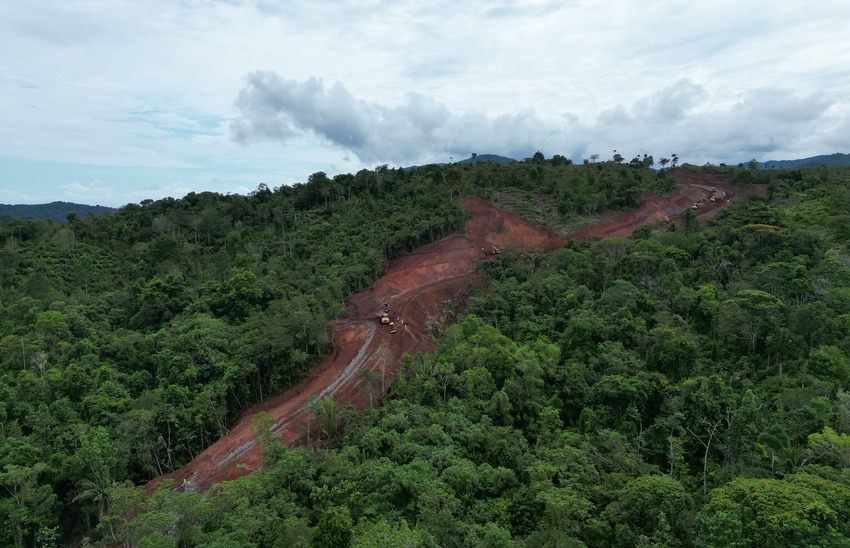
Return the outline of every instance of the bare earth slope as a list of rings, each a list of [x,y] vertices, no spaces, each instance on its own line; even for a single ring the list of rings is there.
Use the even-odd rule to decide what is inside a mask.
[[[385,273],[371,288],[348,298],[349,317],[331,322],[327,331],[335,349],[309,379],[272,399],[252,407],[229,432],[185,466],[148,484],[149,490],[162,479],[175,479],[175,485],[204,491],[216,483],[249,474],[261,465],[261,448],[256,445],[249,428],[252,418],[259,412],[269,412],[274,418],[274,430],[285,444],[295,443],[303,431],[298,421],[305,418],[309,397],[332,395],[338,404],[364,406],[366,397],[358,388],[360,370],[379,368],[378,350],[385,348],[384,356],[388,363],[397,363],[403,355],[433,351],[433,343],[426,338],[426,324],[430,316],[437,314],[442,302],[462,295],[469,284],[483,286],[483,278],[473,270],[473,260],[486,258],[492,245],[501,248],[513,243],[519,252],[549,252],[562,246],[564,240],[555,234],[506,211],[500,210],[480,199],[465,197],[462,204],[473,213],[467,224],[465,235],[455,235],[424,247],[389,264]],[[676,216],[693,203],[709,196],[712,186],[724,200],[717,203],[705,203],[696,213],[701,218],[711,215],[736,195],[725,176],[691,174],[683,169],[669,171],[682,185],[668,197],[646,194],[635,210],[607,218],[579,233],[578,240],[594,236],[627,236],[641,226]],[[376,314],[383,309],[385,303],[389,303],[389,312],[399,331],[391,335],[388,326],[376,322]]]
[[[705,174],[693,173],[681,168],[673,168],[667,172],[680,184],[668,197],[646,193],[642,196],[640,204],[634,210],[614,215],[605,215],[599,223],[584,227],[575,238],[582,240],[593,236],[612,237],[628,237],[635,230],[645,225],[661,222],[665,217],[672,220],[695,203],[705,199],[694,212],[700,220],[708,219],[737,196],[737,192],[729,183],[732,174]],[[712,188],[716,189],[717,202],[710,202]]]

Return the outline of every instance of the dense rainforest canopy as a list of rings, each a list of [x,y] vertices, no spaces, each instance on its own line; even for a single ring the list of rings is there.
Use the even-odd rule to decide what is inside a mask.
[[[162,485],[148,498],[138,486],[189,461],[230,427],[242,411],[296,383],[329,351],[325,322],[346,315],[345,298],[374,282],[387,261],[463,228],[466,213],[455,198],[463,193],[507,200],[520,212],[565,227],[604,211],[630,209],[644,190],[669,191],[673,181],[644,162],[573,164],[536,155],[527,161],[369,170],[332,177],[316,172],[306,184],[270,189],[263,185],[248,197],[204,193],[128,206],[100,217],[69,215],[68,223],[10,220],[0,230],[0,543],[19,546],[85,544],[259,546],[580,546],[642,545],[676,546],[847,545],[850,538],[850,172],[847,168],[776,170],[735,169],[733,181],[743,189],[767,184],[767,196],[742,197],[705,226],[689,223],[643,227],[631,237],[569,243],[552,253],[519,257],[505,253],[483,264],[488,290],[470,294],[465,312],[441,333],[435,354],[406,356],[381,403],[365,410],[335,409],[322,438],[300,448],[281,447],[259,419],[256,436],[268,446],[262,470],[203,494]]]

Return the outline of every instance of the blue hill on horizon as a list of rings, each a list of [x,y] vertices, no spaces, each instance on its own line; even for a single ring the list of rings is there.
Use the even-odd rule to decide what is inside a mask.
[[[50,203],[40,204],[16,204],[12,205],[0,204],[0,225],[3,218],[14,219],[20,219],[26,221],[32,221],[40,219],[49,219],[61,224],[67,223],[67,217],[70,213],[74,213],[83,219],[90,214],[97,216],[110,212],[117,211],[117,208],[95,205],[96,206],[60,201],[55,201]]]
[[[850,165],[850,154],[836,153],[829,155],[820,155],[807,158],[792,160],[771,160],[764,162],[758,164],[759,169],[778,169],[801,168],[815,168],[824,166],[829,167],[838,167]]]

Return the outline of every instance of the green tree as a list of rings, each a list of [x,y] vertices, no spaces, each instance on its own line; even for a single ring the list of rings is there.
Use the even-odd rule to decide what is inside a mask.
[[[337,431],[337,425],[339,417],[339,406],[332,395],[322,397],[318,400],[315,409],[316,418],[324,421],[326,434],[329,440],[335,440]]]
[[[253,306],[259,303],[263,296],[263,292],[254,273],[245,269],[234,274],[222,284],[216,299],[221,313],[234,321],[242,321],[247,317]]]
[[[801,476],[792,476],[783,480],[738,478],[722,487],[712,490],[707,503],[702,511],[700,539],[696,544],[711,545],[711,540],[729,536],[720,534],[718,527],[722,521],[735,531],[740,523],[739,543],[758,546],[774,546],[839,545],[846,541],[841,530],[847,528],[839,519],[840,514],[846,515],[847,487],[823,480],[812,482]]]
[[[38,483],[38,476],[50,471],[45,463],[40,462],[30,466],[6,464],[0,475],[0,483],[12,498],[0,499],[0,511],[7,516],[7,527],[0,527],[0,532],[10,534],[14,546],[19,547],[36,544],[34,541],[38,535],[44,536],[50,532],[55,521],[55,505],[58,499],[49,486]]]
[[[38,314],[35,326],[50,343],[50,347],[51,353],[55,354],[57,350],[58,344],[67,331],[68,324],[66,315],[56,310],[48,310]]]
[[[681,539],[689,526],[688,518],[693,504],[691,498],[686,492],[681,483],[667,476],[645,475],[631,480],[623,487],[619,497],[623,520],[632,528],[645,535],[650,535],[663,528],[666,523],[671,523],[674,534]]]
[[[358,385],[358,390],[367,394],[370,407],[373,407],[373,402],[375,393],[380,393],[381,381],[380,372],[364,369],[357,374],[360,381]]]
[[[694,542],[695,546],[709,548],[729,547],[734,548],[745,548],[750,546],[749,539],[745,539],[742,534],[743,528],[740,517],[733,513],[719,510],[710,515],[701,512],[697,514],[696,519],[699,533]]]
[[[277,436],[273,433],[274,421],[274,415],[268,412],[262,411],[252,417],[249,427],[251,433],[255,438],[259,445],[266,447],[275,440]]]
[[[139,292],[137,310],[132,319],[134,325],[144,328],[154,328],[171,319],[185,307],[187,297],[184,293],[186,288],[186,281],[183,275],[179,273],[171,273],[162,278],[155,276],[146,283]]]
[[[730,416],[729,425],[725,434],[725,440],[734,475],[736,468],[741,468],[749,466],[755,466],[757,462],[757,443],[759,439],[759,434],[764,431],[764,416],[761,411],[762,405],[751,390],[747,390],[743,397],[739,406]]]
[[[334,506],[327,509],[320,518],[313,533],[312,541],[312,545],[333,548],[345,548],[351,545],[353,533],[353,524],[347,508],[338,506]]]
[[[109,509],[108,491],[112,486],[120,466],[118,448],[113,444],[109,432],[103,427],[97,427],[90,429],[86,429],[80,432],[80,448],[75,455],[83,469],[83,477],[80,481],[81,492],[75,497],[74,501],[89,498],[95,500],[98,505],[98,518],[102,519]]]
[[[831,427],[827,426],[819,433],[814,433],[808,436],[808,454],[803,463],[811,461],[833,463],[841,467],[846,469],[850,468],[850,435],[842,433],[836,433]]]
[[[681,213],[680,217],[684,226],[686,233],[691,233],[696,232],[699,228],[699,222],[697,218],[692,209],[688,208]]]
[[[95,261],[89,253],[82,253],[74,259],[74,270],[77,277],[83,284],[85,294],[89,295],[89,283],[96,274],[97,273],[97,269]]]
[[[817,348],[810,353],[807,365],[808,371],[816,376],[820,379],[835,386],[841,386],[845,387],[850,385],[850,363],[845,355],[838,347],[830,345]]]
[[[370,548],[380,546],[390,546],[404,548],[419,548],[424,542],[422,533],[417,529],[411,529],[406,520],[402,519],[400,523],[390,524],[385,518],[375,522],[359,523],[354,534],[351,544],[352,548]]]
[[[775,329],[780,324],[783,305],[781,301],[767,293],[762,291],[745,289],[738,292],[735,297],[723,302],[720,307],[719,316],[719,322],[722,334],[741,339],[747,342],[750,356],[756,354],[757,346],[771,330]]]

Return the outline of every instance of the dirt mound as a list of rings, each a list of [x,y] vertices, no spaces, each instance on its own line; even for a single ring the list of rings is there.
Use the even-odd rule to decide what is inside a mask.
[[[204,490],[216,483],[249,474],[261,465],[261,448],[255,444],[249,425],[258,412],[270,412],[274,421],[273,431],[280,435],[282,443],[293,444],[302,436],[312,413],[308,408],[310,397],[332,396],[338,405],[366,406],[367,396],[359,387],[359,372],[365,369],[379,371],[382,364],[396,364],[404,354],[432,351],[434,344],[427,337],[428,322],[440,314],[443,302],[463,295],[468,285],[483,286],[483,276],[473,271],[474,261],[488,258],[509,246],[512,252],[547,252],[562,247],[564,239],[516,215],[496,208],[481,199],[465,197],[462,204],[473,213],[466,226],[466,234],[451,236],[390,263],[382,277],[370,288],[348,298],[349,317],[329,323],[328,335],[333,344],[333,353],[315,369],[310,378],[276,397],[251,408],[228,433],[183,467],[148,484],[149,492],[162,479],[173,479],[180,489]],[[724,200],[696,211],[702,217],[725,204],[736,195],[727,180],[713,176],[698,176],[682,170],[671,170],[670,174],[683,184],[668,197],[647,195],[634,211],[607,218],[579,233],[581,239],[593,236],[626,236],[644,224],[661,221],[665,216],[672,218],[693,203],[710,196],[712,186]],[[398,332],[390,334],[390,327],[376,320],[386,304]],[[312,425],[312,436],[317,434],[316,425]]]

